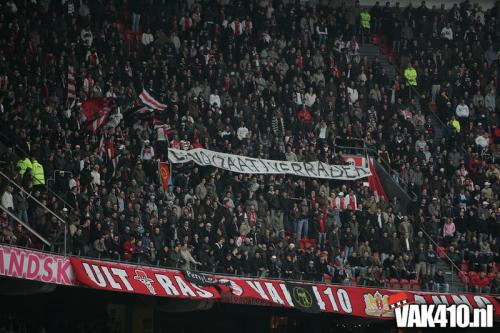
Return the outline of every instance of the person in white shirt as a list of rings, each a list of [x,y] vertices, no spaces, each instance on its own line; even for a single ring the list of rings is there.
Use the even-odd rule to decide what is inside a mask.
[[[99,186],[101,183],[101,176],[99,170],[99,165],[95,165],[93,170],[91,171],[92,183],[94,185]]]
[[[7,209],[14,210],[14,204],[13,197],[12,193],[13,189],[9,184],[6,189],[2,196],[1,201],[2,206]]]
[[[141,156],[142,160],[147,161],[149,161],[153,159],[155,155],[154,149],[151,145],[149,140],[145,140],[144,143],[144,145],[141,151]]]
[[[241,141],[246,138],[247,138],[249,131],[247,127],[245,126],[244,122],[241,122],[240,126],[237,131],[237,136],[240,141]]]
[[[353,105],[358,99],[359,97],[357,89],[353,88],[349,86],[347,89],[349,100],[349,105]]]
[[[220,108],[221,106],[221,100],[219,94],[218,96],[218,91],[216,88],[213,93],[209,95],[209,104],[212,105],[216,104],[215,105]]]
[[[313,92],[313,88],[309,88],[309,91],[305,94],[304,99],[305,105],[308,107],[312,107],[316,101],[317,95]]]
[[[322,140],[326,140],[327,138],[328,130],[327,125],[325,121],[322,121],[320,126],[318,135],[318,139]]]
[[[475,141],[476,145],[482,148],[483,149],[487,148],[489,145],[489,141],[487,133],[485,131],[485,133],[476,137]]]
[[[441,37],[444,39],[451,40],[449,41],[453,40],[453,30],[451,29],[451,25],[448,23],[441,31]]]
[[[427,144],[425,140],[424,135],[421,135],[419,139],[415,141],[415,150],[418,151],[422,149],[423,151],[427,146]]]
[[[343,39],[343,35],[341,35],[335,39],[334,44],[334,50],[339,53],[342,53],[344,48],[346,48],[346,44]]]
[[[456,109],[456,113],[457,117],[462,118],[468,118],[470,113],[469,108],[465,103],[464,100],[461,100],[460,104],[457,105]]]
[[[148,30],[142,34],[141,41],[144,46],[148,46],[150,44],[154,41],[154,37],[149,28],[148,29]]]
[[[82,40],[85,46],[90,47],[93,43],[93,35],[90,29],[83,28],[81,32],[80,37]]]

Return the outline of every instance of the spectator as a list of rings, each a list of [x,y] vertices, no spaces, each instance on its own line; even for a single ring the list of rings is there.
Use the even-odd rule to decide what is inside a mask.
[[[455,235],[455,230],[456,232],[455,225],[452,219],[448,218],[443,226],[443,231],[444,245],[448,247],[454,239]]]
[[[479,275],[474,275],[471,279],[471,283],[474,287],[474,291],[478,293],[488,293],[490,292],[490,288],[489,286],[490,282],[484,271],[479,273]]]
[[[449,292],[449,284],[445,282],[444,272],[440,269],[438,269],[434,277],[434,290],[439,293],[445,293]]]
[[[318,279],[329,270],[321,252],[297,251],[305,243],[329,252],[330,261],[336,261],[332,280],[349,284],[353,275],[378,275],[378,254],[386,274],[399,278],[419,275],[421,283],[433,287],[435,256],[418,232],[422,229],[443,247],[457,266],[465,260],[473,270],[492,270],[498,260],[496,223],[500,174],[495,133],[498,120],[498,27],[497,10],[479,10],[464,2],[450,10],[376,5],[368,10],[357,5],[332,9],[331,4],[311,2],[305,5],[278,2],[264,11],[248,2],[233,7],[232,0],[205,7],[196,2],[174,1],[165,6],[153,2],[129,1],[107,6],[105,16],[90,2],[71,2],[72,13],[54,22],[37,23],[44,14],[42,7],[28,1],[23,7],[11,1],[0,21],[0,38],[7,46],[10,40],[28,41],[4,50],[5,65],[0,74],[0,125],[7,148],[1,169],[27,191],[57,213],[70,209],[62,215],[70,221],[70,250],[85,255],[95,255],[94,242],[105,236],[103,257],[138,260],[180,268],[200,262],[203,270],[226,269],[254,276],[278,275],[273,255],[282,263],[281,274],[298,278],[313,260],[309,278]],[[389,201],[379,192],[358,182],[277,175],[236,175],[223,169],[189,163],[173,165],[170,184],[165,188],[158,175],[158,162],[167,162],[168,148],[187,149],[197,148],[266,159],[343,164],[342,141],[362,143],[395,173],[394,180],[416,200],[407,206],[403,200]],[[46,210],[3,183],[2,204],[54,244],[63,244],[61,227]],[[370,61],[357,41],[369,42],[373,31],[386,48],[393,47],[391,58],[403,73],[390,78],[379,57]],[[26,247],[27,233],[5,217],[1,222],[2,241]],[[108,104],[94,115],[106,119],[100,129],[82,115],[80,104],[102,98]],[[136,102],[144,89],[167,109],[139,111]],[[58,2],[51,2],[50,10],[60,14],[67,9]],[[60,76],[73,67],[75,89],[68,78]],[[443,218],[456,226],[453,236],[441,222]],[[193,251],[181,251],[180,243]]]

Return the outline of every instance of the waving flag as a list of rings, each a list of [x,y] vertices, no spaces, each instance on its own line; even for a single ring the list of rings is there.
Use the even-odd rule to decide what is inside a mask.
[[[144,88],[140,94],[139,93],[139,98],[143,104],[155,110],[163,110],[167,108],[167,105],[163,104],[159,102],[154,98],[153,98]]]
[[[107,121],[109,117],[110,112],[110,108],[109,103],[106,99],[102,98],[93,98],[87,100],[83,102],[81,106],[83,114],[85,118],[87,131],[95,132],[101,128]]]
[[[160,177],[163,187],[164,191],[165,190],[167,189],[169,185],[172,185],[172,175],[171,164],[169,163],[163,162],[159,162],[159,165],[158,163]]]

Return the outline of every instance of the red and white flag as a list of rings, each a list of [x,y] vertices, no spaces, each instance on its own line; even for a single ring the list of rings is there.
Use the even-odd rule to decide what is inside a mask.
[[[150,113],[154,111],[155,111],[155,110],[148,106],[142,106],[138,107],[135,111],[137,113],[145,114],[146,113]]]
[[[83,102],[81,106],[83,115],[85,119],[86,123],[86,129],[92,132],[95,132],[101,128],[107,121],[109,117],[110,111],[109,101],[105,99],[101,98],[92,98],[94,99],[89,99]]]
[[[92,131],[90,132],[95,132],[97,131],[106,123],[109,116],[109,112],[105,112],[107,113],[104,113],[99,117],[92,121],[88,122],[86,126],[87,130]]]
[[[167,108],[167,105],[163,104],[154,99],[144,88],[140,94],[139,93],[139,98],[143,104],[155,110],[163,110]]]

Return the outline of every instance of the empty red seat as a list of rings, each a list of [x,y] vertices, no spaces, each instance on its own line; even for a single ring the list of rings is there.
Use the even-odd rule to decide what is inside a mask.
[[[389,284],[390,288],[397,289],[401,288],[400,287],[399,280],[394,278],[393,278],[389,280]]]
[[[459,275],[459,278],[461,282],[467,285],[469,283],[469,279],[468,274],[466,271],[460,271],[458,275]]]
[[[445,256],[446,252],[446,248],[438,246],[436,251],[439,257],[441,258]]]
[[[419,280],[415,279],[411,279],[410,282],[410,286],[411,290],[417,291],[421,290],[421,288]]]
[[[460,267],[461,271],[469,272],[467,271],[469,271],[469,267],[468,263],[464,262],[463,262]]]
[[[402,279],[399,281],[402,289],[409,289],[409,281],[406,279]]]

